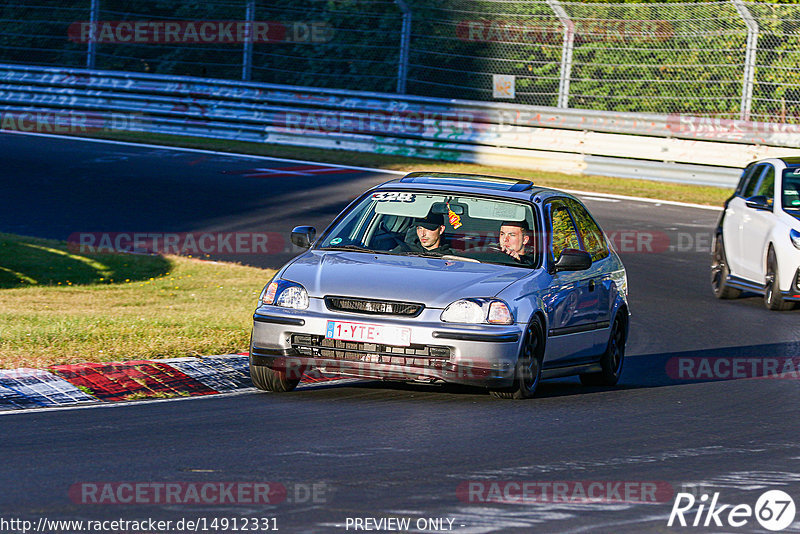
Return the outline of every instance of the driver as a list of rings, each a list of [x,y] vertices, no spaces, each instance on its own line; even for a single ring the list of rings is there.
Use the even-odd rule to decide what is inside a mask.
[[[444,218],[443,214],[430,213],[424,218],[415,218],[413,224],[416,228],[416,238],[410,242],[405,242],[391,251],[395,252],[422,252],[446,255],[455,253],[448,245],[443,243],[443,234],[445,230]]]
[[[520,221],[505,221],[501,223],[499,234],[499,243],[501,251],[507,254],[519,262],[526,264],[534,264],[534,257],[528,253],[528,244],[531,238],[529,226],[525,220]]]

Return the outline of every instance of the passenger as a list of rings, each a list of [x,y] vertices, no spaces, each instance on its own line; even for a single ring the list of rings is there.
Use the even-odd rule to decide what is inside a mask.
[[[420,252],[440,254],[445,255],[454,253],[453,249],[448,245],[443,242],[443,234],[445,230],[444,218],[443,214],[429,213],[427,217],[414,219],[413,225],[416,227],[416,238],[410,242],[405,242],[391,251],[396,252]]]
[[[535,260],[528,246],[531,240],[530,229],[526,221],[523,220],[519,221],[505,221],[501,223],[499,234],[499,240],[500,250],[521,263],[528,264],[533,264]]]

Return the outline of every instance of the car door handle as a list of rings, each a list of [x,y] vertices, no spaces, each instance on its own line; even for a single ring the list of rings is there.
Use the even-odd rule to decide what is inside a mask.
[[[595,287],[595,282],[592,278],[592,280],[590,280],[588,284],[588,288],[590,292],[594,291]]]

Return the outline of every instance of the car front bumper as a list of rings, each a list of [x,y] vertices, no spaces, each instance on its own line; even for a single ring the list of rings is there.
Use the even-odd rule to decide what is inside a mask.
[[[779,287],[783,298],[786,300],[800,301],[800,251],[792,246],[787,246],[785,250],[778,251],[777,255],[778,259]]]
[[[798,302],[800,302],[800,268],[797,268],[792,277],[787,291],[781,291],[783,299]]]
[[[331,374],[385,380],[424,382],[443,382],[491,388],[504,388],[512,385],[515,366],[520,350],[524,325],[470,325],[443,323],[439,319],[440,309],[425,309],[418,317],[404,318],[331,312],[326,309],[294,310],[262,305],[254,315],[250,365],[267,366],[299,374],[304,368],[313,367]],[[359,322],[368,324],[410,328],[410,346],[404,347],[325,339],[327,324],[330,320]]]

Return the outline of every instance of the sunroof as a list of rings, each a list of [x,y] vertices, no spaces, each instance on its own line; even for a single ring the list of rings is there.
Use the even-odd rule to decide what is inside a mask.
[[[413,173],[406,176],[400,180],[401,182],[449,186],[478,187],[495,190],[506,191],[524,191],[530,189],[533,184],[531,181],[521,179],[489,176],[460,174],[417,173]]]

